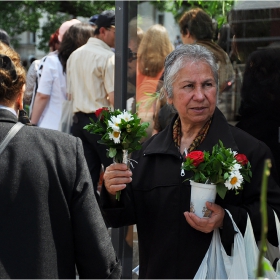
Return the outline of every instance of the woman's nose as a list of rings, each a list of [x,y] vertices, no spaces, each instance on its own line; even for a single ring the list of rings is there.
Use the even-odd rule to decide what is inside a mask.
[[[194,93],[193,99],[196,100],[203,100],[205,97],[205,95],[204,95],[202,87],[196,87]]]

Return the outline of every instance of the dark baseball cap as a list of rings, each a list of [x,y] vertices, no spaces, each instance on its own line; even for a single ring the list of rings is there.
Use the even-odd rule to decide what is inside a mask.
[[[97,28],[106,27],[115,26],[115,11],[113,10],[107,10],[105,11],[104,11],[100,14],[95,22],[95,24],[99,27]]]
[[[97,13],[95,16],[94,14],[91,18],[90,16],[89,23],[90,25],[95,26],[96,24],[96,20],[97,20],[99,15]]]

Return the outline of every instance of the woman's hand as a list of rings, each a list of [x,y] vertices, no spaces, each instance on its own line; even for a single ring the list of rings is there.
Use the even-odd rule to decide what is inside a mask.
[[[125,188],[126,188],[126,184],[131,182],[132,180],[131,175],[132,177],[132,172],[128,169],[126,164],[120,163],[114,163],[107,167],[104,174],[104,184],[106,188],[106,189],[110,194],[115,196],[117,191],[121,190]]]
[[[208,209],[212,211],[211,216],[208,218],[201,218],[195,215],[194,213],[186,212],[184,214],[185,217],[190,226],[202,232],[207,233],[212,232],[215,228],[219,228],[222,227],[225,213],[225,210],[220,206],[214,203],[209,202],[205,202]]]

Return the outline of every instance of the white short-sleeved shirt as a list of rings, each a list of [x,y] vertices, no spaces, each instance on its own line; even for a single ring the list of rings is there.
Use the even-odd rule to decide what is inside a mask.
[[[66,76],[64,72],[63,74],[63,69],[57,54],[52,55],[47,57],[44,63],[44,67],[42,73],[39,83],[37,92],[39,92],[43,94],[50,95],[50,99],[44,110],[38,123],[38,127],[48,128],[58,130],[62,112],[62,105],[67,96],[66,93]]]
[[[87,43],[73,52],[67,60],[67,92],[73,96],[73,112],[93,113],[98,109],[102,107],[106,107],[110,106],[109,102],[107,99],[108,94],[114,91],[114,81],[115,59],[115,55],[108,45],[101,40],[96,38],[89,38]]]

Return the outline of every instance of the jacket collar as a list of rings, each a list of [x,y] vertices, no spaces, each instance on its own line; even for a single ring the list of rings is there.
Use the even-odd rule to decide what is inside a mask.
[[[235,151],[239,151],[230,129],[230,126],[224,116],[218,108],[216,108],[213,117],[212,122],[205,139],[198,147],[197,150],[208,151],[212,151],[212,147],[218,143],[220,139],[226,148],[230,148]],[[170,125],[167,126],[164,130],[153,137],[144,145],[144,155],[153,154],[168,154],[173,155],[177,157],[181,157],[179,150],[175,146],[172,135],[173,133],[173,125],[178,115],[177,113],[172,120]]]
[[[4,122],[17,123],[18,121],[17,117],[11,112],[5,109],[0,109],[0,122]]]
[[[95,37],[91,37],[90,39],[89,37],[88,44],[93,44],[91,45],[101,47],[110,51],[113,53],[112,49],[103,41],[102,40]]]

